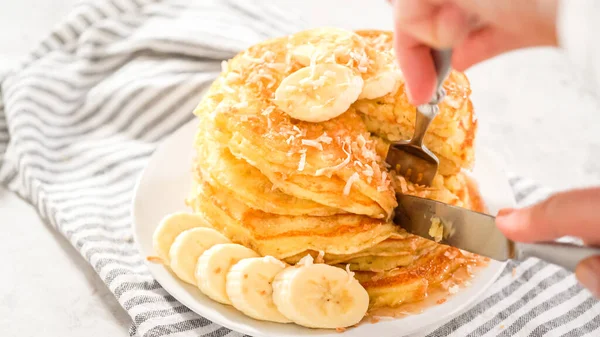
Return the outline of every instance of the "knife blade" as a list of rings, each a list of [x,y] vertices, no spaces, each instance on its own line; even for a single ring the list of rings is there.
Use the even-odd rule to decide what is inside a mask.
[[[437,222],[443,229],[440,243],[451,246],[473,253],[501,261],[507,260],[514,257],[514,244],[502,234],[495,224],[495,217],[490,215],[478,212],[432,200],[404,194],[397,194],[398,205],[395,214],[394,222],[411,233],[435,241],[437,235],[432,228]]]
[[[505,261],[509,259],[524,260],[530,257],[535,257],[557,265],[574,272],[577,266],[582,260],[595,256],[600,256],[600,247],[586,246],[563,242],[542,242],[532,243],[514,242],[505,237],[495,225],[495,217],[490,215],[447,204],[441,202],[403,194],[397,194],[398,205],[395,211],[395,222],[404,228],[410,233],[435,241],[440,238],[439,243],[451,246],[499,261]],[[438,224],[442,228],[441,232],[434,229],[439,226],[434,224]]]

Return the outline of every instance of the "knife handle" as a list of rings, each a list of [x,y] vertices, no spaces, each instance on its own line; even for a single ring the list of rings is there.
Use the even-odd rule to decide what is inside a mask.
[[[573,272],[574,272],[579,262],[591,256],[600,256],[600,248],[576,245],[576,244],[558,242],[536,243],[521,243],[515,242],[515,259],[523,260],[529,257],[535,257],[562,267]]]

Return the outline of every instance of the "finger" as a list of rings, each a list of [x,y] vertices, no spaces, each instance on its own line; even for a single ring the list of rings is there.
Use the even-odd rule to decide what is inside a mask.
[[[581,261],[578,265],[576,269],[576,276],[580,283],[588,289],[596,298],[600,298],[600,256],[594,256]]]
[[[408,95],[410,102],[414,105],[426,104],[431,98],[435,90],[436,82],[436,73],[429,47],[422,44],[409,35],[397,31],[394,35],[394,47],[397,59],[405,81]]]
[[[396,0],[394,3],[394,19],[396,32],[401,31],[413,37],[418,41],[431,47],[442,49],[451,47],[457,43],[466,36],[469,30],[469,17],[464,11],[452,3],[442,0]]]
[[[459,71],[463,71],[476,64],[504,53],[514,50],[530,46],[529,42],[516,36],[512,33],[490,26],[486,26],[471,33],[460,43],[455,48],[453,54],[453,67]]]
[[[509,238],[516,241],[528,242],[552,240],[564,236],[574,236],[582,238],[591,244],[600,244],[600,214],[597,209],[600,204],[600,188],[588,188],[559,193],[554,195],[546,200],[530,207],[518,210],[500,212],[496,218],[496,222],[500,230]]]

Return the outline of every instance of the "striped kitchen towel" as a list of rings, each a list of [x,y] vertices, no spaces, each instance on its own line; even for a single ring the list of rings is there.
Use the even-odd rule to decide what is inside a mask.
[[[191,113],[203,91],[220,71],[220,62],[252,44],[270,37],[291,33],[305,27],[301,20],[276,5],[280,2],[249,0],[158,1],[144,0],[98,0],[80,2],[67,17],[28,57],[19,67],[4,77],[0,93],[0,182],[36,206],[41,217],[67,238],[96,271],[132,319],[131,336],[242,336],[195,314],[175,300],[150,275],[132,241],[130,204],[136,179],[158,143],[193,117]],[[573,275],[559,268],[532,259],[518,265],[510,264],[499,279],[473,308],[460,314],[445,325],[428,332],[427,336],[599,336],[600,304],[577,284]],[[548,192],[526,179],[512,178],[511,183],[521,204],[534,202],[546,196]]]

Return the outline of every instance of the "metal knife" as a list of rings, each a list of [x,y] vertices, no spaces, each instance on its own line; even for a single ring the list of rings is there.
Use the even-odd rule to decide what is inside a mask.
[[[443,227],[442,238],[439,243],[451,246],[500,261],[505,261],[509,259],[523,260],[529,257],[535,257],[560,266],[574,272],[577,264],[582,260],[588,257],[600,254],[600,248],[557,242],[527,243],[514,242],[505,237],[495,225],[495,217],[490,215],[468,210],[463,208],[446,204],[441,202],[403,194],[397,194],[398,206],[395,212],[395,222],[411,233],[432,240],[436,239],[429,234],[433,223],[437,223],[436,217]]]

